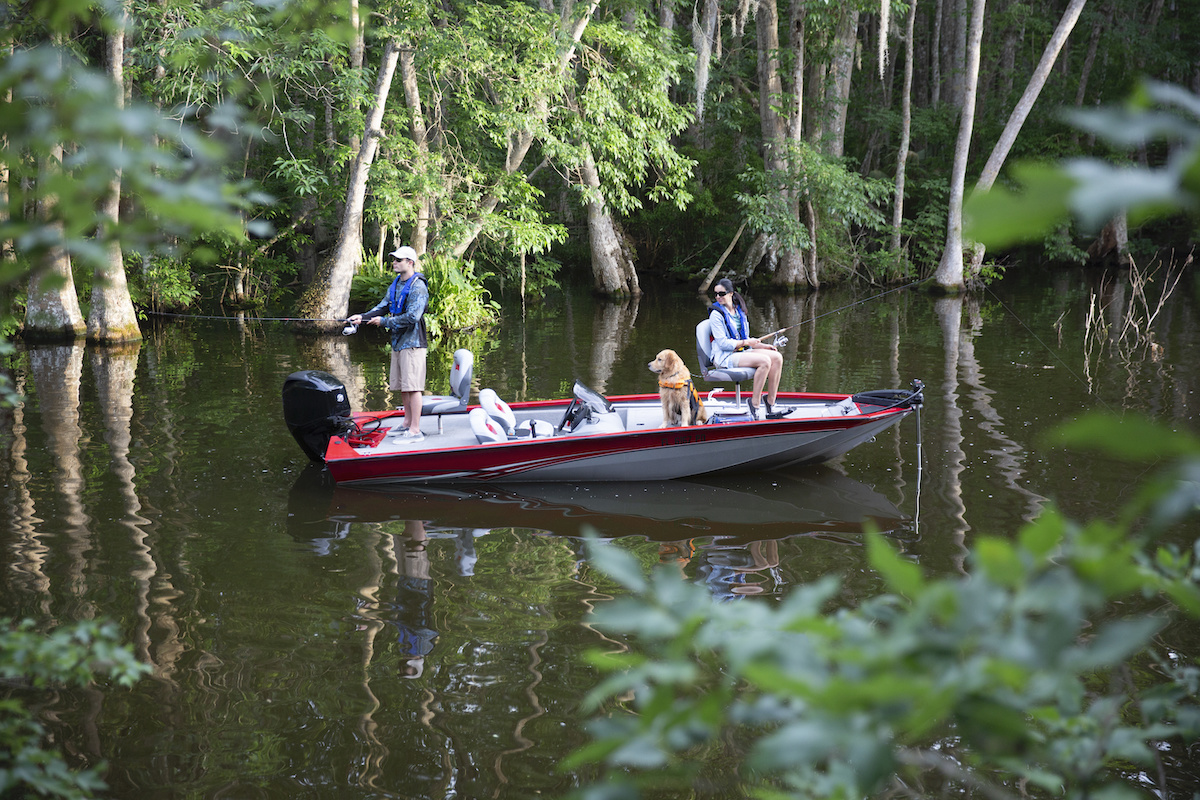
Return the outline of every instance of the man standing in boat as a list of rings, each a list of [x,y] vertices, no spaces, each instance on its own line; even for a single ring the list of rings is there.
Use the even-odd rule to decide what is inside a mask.
[[[391,284],[380,303],[368,311],[348,317],[348,322],[358,325],[365,319],[368,324],[380,325],[390,332],[392,353],[389,375],[389,388],[401,394],[406,422],[401,437],[404,441],[421,441],[424,437],[420,430],[422,398],[425,388],[428,338],[424,318],[429,296],[427,279],[418,271],[416,251],[408,246],[403,246],[391,253],[393,269],[397,276]]]

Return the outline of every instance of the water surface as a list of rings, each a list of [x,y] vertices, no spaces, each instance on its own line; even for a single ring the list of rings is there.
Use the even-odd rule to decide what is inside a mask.
[[[577,702],[597,681],[583,654],[590,648],[623,646],[585,623],[587,612],[617,590],[589,567],[579,535],[587,528],[633,552],[647,565],[666,563],[726,602],[772,602],[800,583],[834,571],[842,575],[847,604],[880,590],[861,547],[866,524],[878,526],[931,574],[959,572],[974,536],[1010,535],[1052,501],[1076,517],[1112,517],[1139,479],[1123,464],[1047,446],[1043,436],[1062,420],[1092,409],[1145,412],[1181,429],[1196,430],[1200,351],[1196,284],[1188,277],[1153,318],[1151,340],[1122,339],[1137,292],[1125,277],[1083,272],[1009,279],[978,298],[936,300],[912,291],[832,291],[796,298],[752,297],[752,325],[760,333],[790,325],[783,389],[844,391],[899,387],[918,377],[928,385],[919,429],[912,419],[823,468],[658,484],[374,492],[332,487],[305,459],[281,421],[280,388],[289,372],[314,367],[345,379],[355,409],[395,405],[386,387],[386,343],[377,330],[319,341],[297,336],[283,323],[202,319],[153,322],[144,343],[134,348],[29,347],[11,360],[12,373],[28,401],[8,414],[3,437],[0,608],[48,625],[91,617],[114,617],[155,674],[130,692],[101,688],[37,701],[73,763],[108,761],[112,797],[417,798],[558,796],[589,776],[558,771],[557,763],[584,740]],[[655,391],[646,363],[663,347],[676,348],[694,366],[694,327],[706,303],[685,290],[653,289],[636,303],[598,305],[583,291],[560,291],[525,309],[508,297],[497,329],[441,340],[430,362],[433,390],[447,393],[450,353],[459,346],[475,352],[475,388],[490,387],[510,401],[561,396],[576,377],[608,395]]]

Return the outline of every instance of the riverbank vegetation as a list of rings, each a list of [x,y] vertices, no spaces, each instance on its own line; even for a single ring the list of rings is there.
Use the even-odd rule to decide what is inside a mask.
[[[289,306],[318,321],[345,315],[355,277],[400,242],[457,265],[471,307],[485,308],[484,284],[522,286],[532,297],[558,264],[609,297],[641,293],[643,279],[698,282],[728,250],[725,273],[792,292],[841,281],[897,282],[931,277],[946,290],[962,289],[983,271],[984,250],[963,231],[962,205],[975,189],[1045,188],[1028,171],[1049,159],[1089,156],[1120,170],[1171,166],[1173,148],[1151,143],[1138,128],[1121,145],[1068,126],[1061,111],[1118,104],[1146,77],[1187,86],[1198,78],[1191,51],[1200,17],[1188,3],[1114,2],[777,3],[550,3],[343,4],[113,0],[105,5],[12,3],[2,11],[10,56],[2,65],[5,217],[0,230],[5,260],[37,275],[13,300],[27,336],[115,341],[137,337],[136,314],[215,302],[234,307]],[[1192,226],[1177,216],[1148,225],[1119,208],[1081,227],[1063,220],[1025,245],[1046,259],[1127,260],[1130,253],[1191,239]]]

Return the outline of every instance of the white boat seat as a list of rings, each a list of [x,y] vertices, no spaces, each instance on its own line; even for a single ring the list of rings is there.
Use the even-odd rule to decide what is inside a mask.
[[[483,388],[479,394],[479,406],[496,425],[511,439],[551,437],[555,435],[555,428],[550,422],[538,419],[525,420],[518,425],[514,413],[509,405],[491,388]]]
[[[479,391],[479,405],[496,424],[500,426],[506,435],[515,435],[516,419],[514,414],[506,402],[501,399],[492,388],[484,388]]]
[[[712,359],[712,350],[713,336],[711,330],[711,320],[706,318],[697,324],[696,331],[697,354],[701,371],[701,377],[707,382],[733,382],[735,387],[735,404],[739,409],[741,405],[741,382],[752,382],[754,374],[756,370],[748,367],[734,367],[720,368],[716,367]]]
[[[480,407],[475,407],[468,414],[468,418],[472,431],[480,444],[500,442],[505,442],[508,438],[502,429],[495,423],[484,409]]]
[[[450,377],[451,395],[430,395],[422,397],[421,416],[437,416],[439,432],[442,432],[442,416],[448,414],[462,414],[467,413],[473,375],[473,354],[467,349],[457,349],[454,354],[454,361]]]

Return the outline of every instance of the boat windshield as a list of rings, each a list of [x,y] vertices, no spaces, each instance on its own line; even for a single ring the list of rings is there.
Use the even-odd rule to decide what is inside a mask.
[[[612,404],[606,397],[587,386],[576,378],[573,389],[573,395],[577,400],[586,405],[596,414],[612,412]]]

